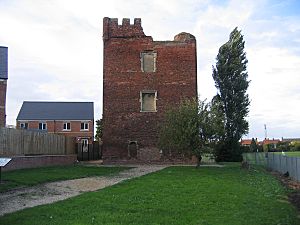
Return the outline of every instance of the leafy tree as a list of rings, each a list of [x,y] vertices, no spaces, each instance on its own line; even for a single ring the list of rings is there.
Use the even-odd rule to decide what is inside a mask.
[[[285,151],[290,151],[290,142],[279,142],[277,145],[277,149],[278,151],[282,151],[287,152]]]
[[[216,60],[217,60],[215,68],[213,65],[213,78],[215,82],[215,85],[218,90],[217,98],[219,98],[222,105],[222,109],[224,116],[224,126],[225,132],[220,149],[219,161],[236,161],[241,160],[241,156],[239,148],[239,141],[243,135],[248,132],[248,123],[245,118],[246,118],[249,112],[249,107],[250,103],[248,95],[246,92],[249,85],[247,69],[247,64],[248,62],[244,48],[245,43],[243,39],[243,35],[236,27],[231,33],[228,41],[220,47]]]
[[[270,145],[268,144],[263,144],[263,151],[265,152],[269,152],[271,149]]]
[[[172,108],[166,112],[165,116],[165,120],[160,130],[159,139],[159,145],[165,154],[166,153],[172,154],[172,152],[189,154],[193,154],[197,157],[198,161],[197,167],[199,167],[202,158],[202,154],[211,151],[210,142],[213,133],[211,124],[210,122],[211,118],[210,114],[209,105],[204,102],[206,101],[199,101],[195,100],[185,100],[178,106]]]
[[[253,138],[252,138],[250,146],[250,151],[253,152],[257,152],[258,151],[258,147],[255,139]]]
[[[300,151],[300,142],[298,141],[294,141],[290,143],[290,150],[293,151]]]
[[[96,130],[95,139],[99,141],[102,139],[103,131],[103,120],[101,119],[97,120],[96,121]]]

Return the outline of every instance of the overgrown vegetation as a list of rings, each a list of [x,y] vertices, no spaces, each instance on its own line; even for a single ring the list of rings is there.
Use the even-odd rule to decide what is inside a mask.
[[[209,105],[204,101],[193,99],[191,100],[187,99],[182,101],[180,105],[172,108],[167,111],[165,115],[165,120],[161,127],[159,138],[159,145],[165,155],[180,154],[184,154],[188,156],[195,155],[198,159],[197,168],[200,164],[201,160],[204,153],[210,153],[212,150],[211,145],[211,141],[215,132],[213,130],[213,125],[214,125]]]
[[[103,119],[98,119],[100,120],[96,120],[96,131],[95,138],[97,141],[101,141],[102,140],[103,132]]]
[[[174,151],[181,153],[183,152],[195,155],[200,163],[203,153],[214,152],[216,161],[242,161],[239,139],[248,132],[248,123],[245,118],[248,114],[250,101],[246,92],[249,84],[248,78],[246,53],[244,51],[245,44],[242,33],[236,27],[230,34],[229,41],[220,47],[217,57],[216,67],[213,67],[213,76],[218,93],[209,104],[204,101],[188,100],[183,101],[180,105],[171,109],[166,113],[165,120],[160,133],[160,146],[164,153]],[[257,151],[256,142],[252,147],[251,151]]]
[[[60,224],[71,225],[75,224],[128,225],[172,224],[177,225],[222,225],[226,224],[235,225],[300,225],[297,211],[287,200],[286,191],[275,178],[259,168],[247,170],[240,169],[240,164],[227,164],[222,168],[205,168],[197,169],[190,167],[171,167],[159,172],[121,183],[117,185],[94,192],[86,193],[70,199],[52,204],[30,208],[1,217],[0,224],[21,225],[53,225]]]
[[[66,180],[94,176],[107,176],[115,174],[129,168],[123,167],[100,167],[92,166],[74,165],[69,166],[63,166],[47,167],[28,169],[23,169],[12,171],[2,172],[2,179],[3,183],[0,186],[0,192],[6,191],[13,188],[31,186],[43,183],[62,180]]]

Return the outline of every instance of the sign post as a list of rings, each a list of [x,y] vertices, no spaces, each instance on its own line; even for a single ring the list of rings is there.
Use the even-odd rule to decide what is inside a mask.
[[[11,158],[0,158],[0,184],[2,183],[2,179],[1,176],[2,178],[1,173],[2,167],[3,167],[11,161]]]

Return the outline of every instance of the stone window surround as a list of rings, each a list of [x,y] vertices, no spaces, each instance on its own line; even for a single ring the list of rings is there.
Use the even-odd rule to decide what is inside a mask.
[[[146,51],[142,51],[140,54],[141,67],[141,71],[145,73],[149,73],[156,72],[156,64],[157,52],[152,50],[144,50]],[[153,55],[153,71],[144,71],[144,56],[147,55]]]
[[[143,90],[141,91],[140,92],[140,112],[157,112],[157,107],[156,103],[157,99],[157,91],[155,90]],[[150,110],[145,111],[144,109],[143,111],[143,94],[154,94],[154,107],[155,109],[150,111]]]

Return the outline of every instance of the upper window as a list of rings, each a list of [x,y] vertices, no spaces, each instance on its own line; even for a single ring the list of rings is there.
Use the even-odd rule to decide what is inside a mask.
[[[89,126],[88,122],[81,122],[81,130],[89,130]]]
[[[23,129],[28,129],[28,123],[22,122],[24,123],[20,123],[20,128]]]
[[[63,129],[64,130],[71,130],[71,127],[70,122],[64,122]]]
[[[142,52],[141,55],[141,68],[142,72],[148,72],[146,73],[156,72],[156,59],[157,53],[152,51],[148,51],[146,52]]]
[[[40,122],[39,125],[39,130],[46,130],[47,128],[47,127],[46,123],[42,122]]]
[[[143,91],[140,93],[141,111],[142,112],[155,112],[157,111],[156,108],[157,92],[155,91]]]

